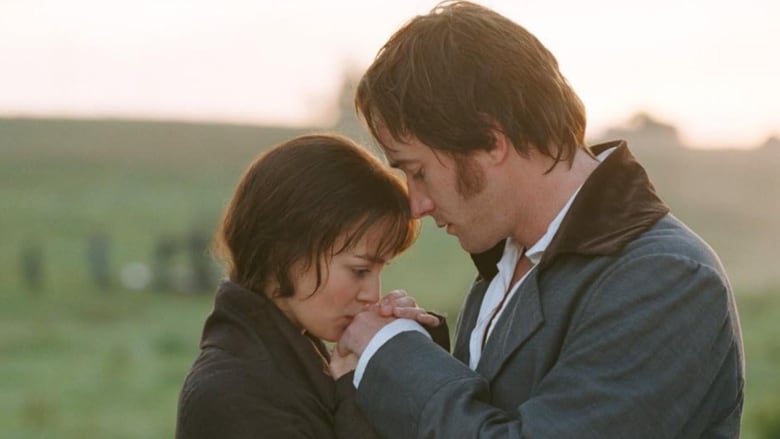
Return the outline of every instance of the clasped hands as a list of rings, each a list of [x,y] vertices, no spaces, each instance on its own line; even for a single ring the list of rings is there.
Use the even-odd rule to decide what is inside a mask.
[[[411,319],[425,326],[436,327],[441,323],[439,318],[418,307],[416,301],[403,290],[393,290],[386,295],[377,303],[372,305],[362,312],[356,315],[350,324],[345,330],[336,346],[331,353],[331,360],[329,366],[331,376],[336,379],[356,368],[359,357],[374,335],[386,325],[399,318]]]

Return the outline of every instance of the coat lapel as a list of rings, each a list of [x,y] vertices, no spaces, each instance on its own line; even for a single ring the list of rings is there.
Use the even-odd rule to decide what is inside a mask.
[[[543,273],[561,254],[606,255],[615,253],[655,224],[661,218],[668,214],[669,209],[658,196],[645,171],[629,151],[624,140],[593,146],[594,155],[616,146],[615,151],[600,164],[583,185],[536,269],[532,272],[506,307],[494,328],[481,356],[477,371],[489,380],[493,379],[503,366],[509,356],[522,346],[544,322],[538,285],[538,273]],[[501,259],[505,241],[482,253],[471,255],[480,276],[467,300],[458,325],[454,356],[468,364],[469,356],[469,339],[477,318],[482,299],[489,283],[497,272],[496,263]]]
[[[530,273],[528,278],[523,282],[504,310],[494,328],[484,348],[476,370],[489,381],[493,379],[511,354],[521,347],[538,329],[544,323],[544,318],[541,305],[537,279],[537,269]]]
[[[477,254],[470,254],[477,268],[479,275],[472,286],[458,320],[455,337],[456,337],[453,356],[464,363],[469,365],[470,354],[469,349],[470,337],[476,323],[484,296],[490,283],[498,271],[497,265],[503,254],[506,240],[502,240],[487,251]]]
[[[490,282],[480,277],[474,283],[467,297],[463,310],[460,315],[456,326],[455,343],[453,352],[453,356],[465,364],[469,364],[470,355],[469,348],[470,337],[472,332],[475,327],[482,301]]]

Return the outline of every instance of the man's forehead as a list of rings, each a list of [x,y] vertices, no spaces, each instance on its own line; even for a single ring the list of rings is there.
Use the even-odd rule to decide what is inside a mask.
[[[385,126],[380,126],[377,131],[377,140],[379,144],[384,151],[386,155],[396,155],[409,146],[417,141],[416,137],[411,134],[406,134],[396,133],[394,136]]]
[[[377,141],[390,166],[398,168],[404,165],[420,161],[422,156],[426,154],[426,150],[431,149],[427,145],[423,144],[418,138],[410,134],[399,138],[394,137],[386,130],[380,130]]]
[[[398,161],[402,158],[403,152],[403,146],[399,147],[395,141],[391,142],[384,142],[380,141],[379,143],[380,149],[390,165],[394,167],[394,163]]]
[[[391,167],[398,168],[410,163],[414,161],[412,157],[408,157],[408,154],[405,154],[401,149],[397,148],[389,148],[385,146],[383,150],[388,163]]]

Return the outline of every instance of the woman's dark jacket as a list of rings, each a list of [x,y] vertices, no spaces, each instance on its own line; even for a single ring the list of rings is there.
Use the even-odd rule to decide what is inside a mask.
[[[335,381],[327,374],[325,364],[315,348],[327,359],[329,355],[322,342],[301,333],[269,299],[231,282],[224,282],[217,291],[213,313],[206,320],[200,345],[201,351],[185,380],[179,401],[176,431],[176,439],[225,438],[373,438],[378,436],[364,418],[355,404],[351,372]]]

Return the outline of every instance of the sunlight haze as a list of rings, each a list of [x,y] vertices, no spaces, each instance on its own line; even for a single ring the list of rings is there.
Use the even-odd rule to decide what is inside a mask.
[[[389,36],[411,16],[429,11],[436,1],[229,1],[184,0],[150,1],[44,0],[40,1],[0,0],[0,116],[128,117],[220,121],[258,124],[327,125],[332,121],[338,87],[346,71],[362,71]],[[625,121],[641,110],[678,127],[685,142],[698,147],[756,147],[771,135],[780,135],[780,55],[780,2],[769,0],[722,1],[690,0],[624,1],[498,0],[481,2],[530,29],[556,56],[565,75],[580,95],[588,110],[590,135]]]

